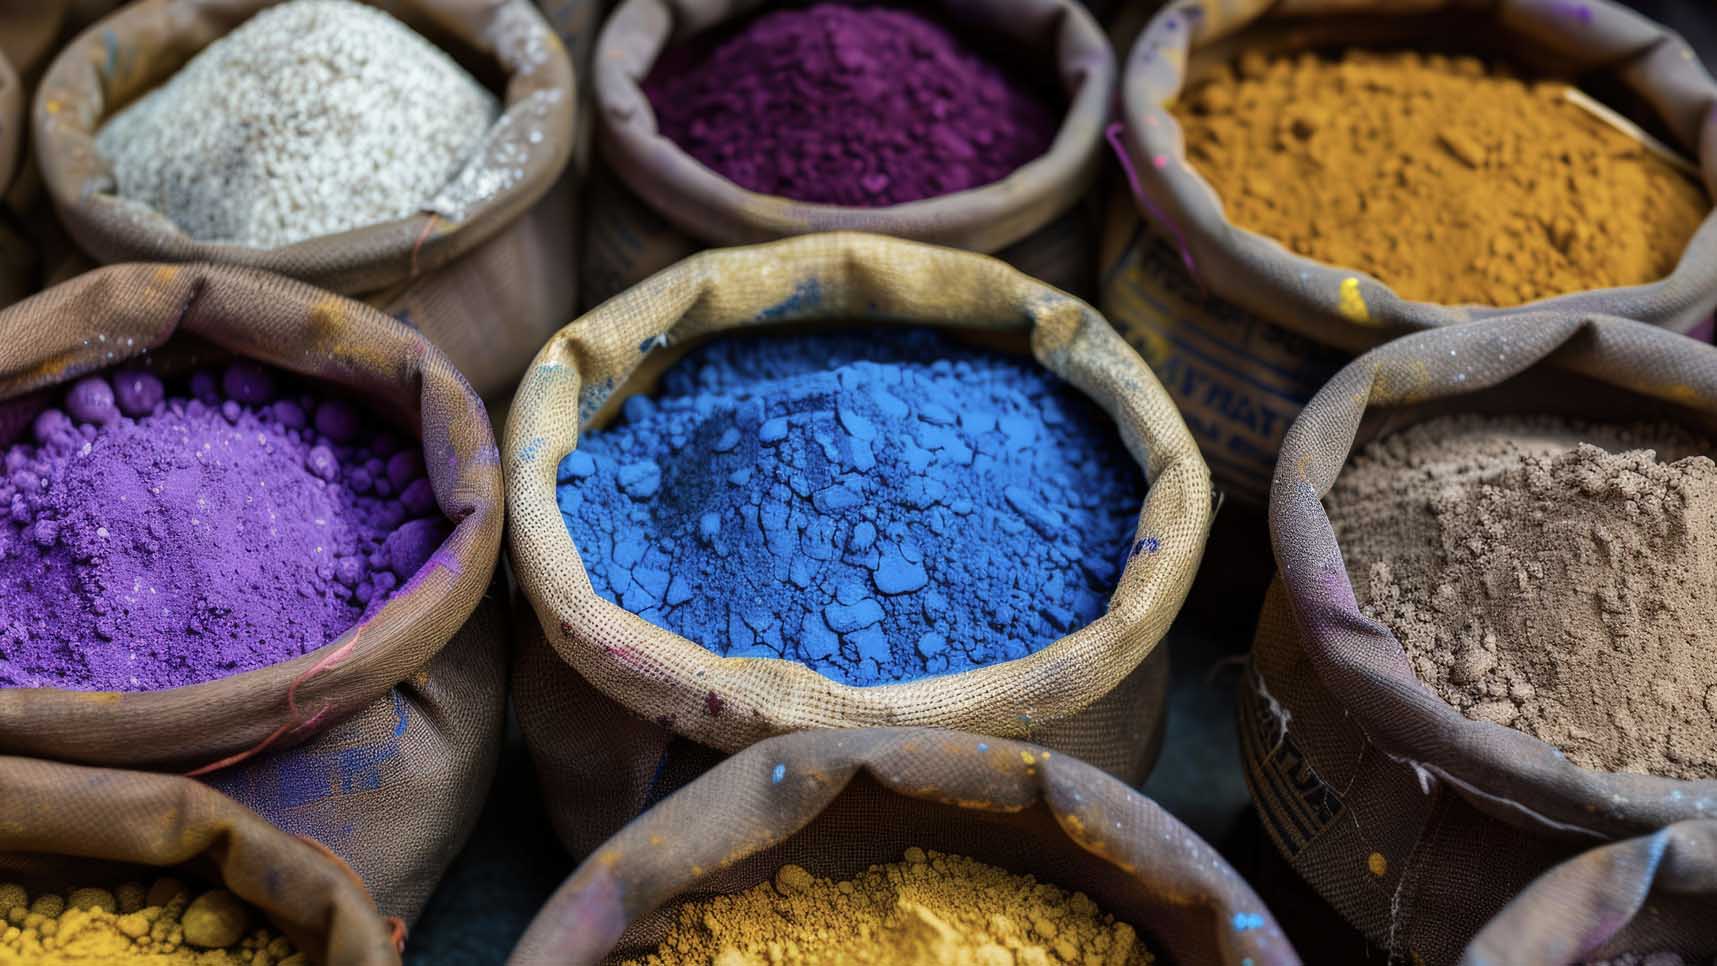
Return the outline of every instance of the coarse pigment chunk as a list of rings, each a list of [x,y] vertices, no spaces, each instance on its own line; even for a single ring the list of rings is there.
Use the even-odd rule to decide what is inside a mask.
[[[500,113],[496,99],[446,54],[381,10],[347,0],[292,0],[262,11],[199,53],[168,81],[110,119],[97,133],[96,148],[111,163],[120,196],[155,209],[197,240],[270,248],[407,216],[424,206],[461,171]]]
[[[316,649],[345,632],[417,572],[448,534],[419,453],[364,425],[351,403],[283,390],[284,375],[242,360],[219,374],[200,370],[189,379],[190,398],[169,397],[162,382],[147,371],[127,370],[84,378],[65,392],[63,408],[43,408],[21,426],[32,435],[7,447],[0,487],[0,687],[52,687],[81,690],[147,691],[195,683],[277,663]]]
[[[218,889],[195,895],[179,880],[164,877],[146,889],[141,883],[127,882],[112,889],[89,887],[31,896],[20,884],[0,882],[0,966],[71,966],[81,964],[134,962],[170,966],[308,966],[308,960],[254,910],[231,893]]]
[[[1227,216],[1242,227],[1273,237],[1300,254],[1371,274],[1407,298],[1449,304],[1513,305],[1573,291],[1653,282],[1670,272],[1711,205],[1699,186],[1638,142],[1566,99],[1566,83],[1527,83],[1468,58],[1353,51],[1337,62],[1307,54],[1273,57],[1254,52],[1242,58],[1233,73],[1222,73],[1192,88],[1174,111],[1186,131],[1187,156],[1218,191]]]
[[[748,190],[808,202],[861,207],[890,206],[996,182],[1049,150],[1059,119],[1045,100],[978,56],[949,30],[909,10],[825,4],[768,11],[723,40],[700,37],[664,55],[644,84],[662,133],[704,164]]]
[[[807,966],[919,964],[925,966],[1070,963],[1085,966],[1146,966],[1156,961],[1130,925],[1102,912],[1085,893],[1074,893],[970,859],[917,848],[906,849],[905,861],[875,866],[846,881],[818,877],[796,865],[781,866],[773,880],[740,892],[684,904],[657,951],[624,966]]]
[[[1465,416],[1438,418],[1378,440],[1361,451],[1337,481],[1326,501],[1362,609],[1395,632],[1421,679],[1469,717],[1508,725],[1543,739],[1586,768],[1688,779],[1717,778],[1717,640],[1713,634],[1713,608],[1717,598],[1717,471],[1708,444],[1673,426],[1588,424],[1541,417]]]
[[[967,349],[928,330],[883,329],[874,332],[717,340],[667,371],[657,396],[631,396],[618,425],[587,435],[559,466],[559,505],[595,589],[603,596],[722,655],[792,658],[847,684],[870,685],[965,669],[1024,656],[1102,615],[1136,526],[1145,481],[1105,415],[1030,359]]]

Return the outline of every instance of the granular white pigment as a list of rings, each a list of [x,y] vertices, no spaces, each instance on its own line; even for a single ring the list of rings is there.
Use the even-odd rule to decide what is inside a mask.
[[[1395,632],[1420,678],[1468,717],[1507,725],[1538,736],[1586,768],[1688,779],[1717,777],[1717,466],[1703,454],[1710,447],[1674,426],[1584,424],[1542,417],[1495,418],[1466,415],[1436,419],[1381,439],[1360,451],[1325,500],[1362,610]]]
[[[499,115],[498,102],[451,58],[386,13],[348,0],[297,0],[264,10],[197,55],[167,82],[112,118],[97,134],[96,147],[112,165],[120,195],[159,211],[195,239],[269,248],[411,215],[454,179]]]

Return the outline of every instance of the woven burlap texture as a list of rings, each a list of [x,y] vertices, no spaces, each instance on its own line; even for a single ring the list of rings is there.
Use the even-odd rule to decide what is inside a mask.
[[[329,845],[360,872],[386,913],[413,920],[476,820],[482,801],[468,789],[486,787],[495,765],[505,700],[506,617],[499,604],[482,602],[497,564],[502,523],[499,463],[483,406],[449,362],[418,334],[358,303],[265,273],[221,266],[132,266],[104,267],[0,313],[0,401],[69,382],[85,372],[129,359],[172,369],[240,354],[344,385],[403,427],[422,427],[426,465],[441,508],[457,525],[429,569],[361,627],[297,660],[201,684],[158,692],[112,693],[0,688],[0,751],[75,762],[153,769],[200,769],[257,748],[280,749],[233,762],[207,776],[271,821]]]
[[[1093,309],[986,256],[879,236],[837,233],[701,253],[612,300],[556,335],[535,359],[517,395],[506,432],[511,554],[515,575],[541,626],[537,639],[600,693],[628,710],[637,722],[729,753],[767,736],[800,729],[876,725],[927,725],[1039,740],[1139,779],[1161,720],[1161,702],[1137,699],[1162,691],[1160,662],[1147,662],[1184,599],[1203,550],[1211,511],[1209,475],[1184,424],[1153,375]],[[843,686],[794,661],[723,658],[596,595],[555,502],[556,465],[576,445],[581,427],[638,366],[660,351],[705,336],[771,324],[872,322],[912,322],[979,334],[1028,336],[1034,357],[1087,395],[1116,420],[1122,440],[1152,481],[1134,536],[1155,550],[1132,556],[1105,616],[1025,658],[956,674],[876,687]],[[541,688],[540,701],[520,699],[520,718],[541,764],[545,748],[586,738],[588,719],[611,717],[567,689]],[[1126,682],[1128,702],[1104,701]],[[629,754],[646,768],[653,755]],[[630,814],[615,817],[607,835]]]
[[[277,827],[321,842],[345,859],[364,880],[383,912],[413,923],[476,825],[497,765],[505,722],[507,650],[503,584],[498,583],[442,651],[379,699],[303,744],[266,753],[204,776],[204,780],[260,814]]]
[[[1405,300],[1371,276],[1296,255],[1274,240],[1229,223],[1216,193],[1185,159],[1182,130],[1167,106],[1174,102],[1199,54],[1231,56],[1240,49],[1267,44],[1299,49],[1408,42],[1430,43],[1454,33],[1464,46],[1503,53],[1513,62],[1543,75],[1614,80],[1654,113],[1677,145],[1697,159],[1707,192],[1717,196],[1717,83],[1681,37],[1612,0],[1583,0],[1577,11],[1536,0],[1502,0],[1477,7],[1460,0],[1180,0],[1161,10],[1130,52],[1120,87],[1127,144],[1141,188],[1145,217],[1181,243],[1202,283],[1213,293],[1299,333],[1354,352],[1369,347],[1382,335],[1518,311],[1480,306],[1449,306]],[[1691,240],[1672,274],[1657,283],[1569,294],[1533,303],[1533,309],[1614,314],[1684,332],[1707,320],[1717,303],[1717,215],[1714,211]],[[1358,302],[1343,293],[1347,280],[1356,279]],[[1250,45],[1244,28],[1264,38]]]
[[[638,819],[582,864],[541,910],[510,959],[512,965],[594,964],[652,951],[681,903],[711,895],[739,891],[768,880],[783,863],[797,863],[817,875],[848,877],[875,863],[896,862],[912,846],[974,857],[1089,896],[1104,910],[1133,925],[1161,962],[1289,965],[1299,962],[1273,918],[1243,879],[1209,846],[1160,807],[1112,777],[1078,760],[1033,745],[934,729],[864,729],[797,733],[764,741],[727,760]]]
[[[1717,819],[1680,822],[1648,835],[1601,846],[1552,869],[1538,878],[1481,931],[1464,953],[1461,966],[1553,966],[1611,958],[1631,953],[1642,958],[1655,954],[1676,953],[1689,962],[1705,961],[1717,954],[1717,921],[1709,914],[1717,900]]]
[[[296,839],[212,789],[185,778],[109,769],[73,766],[0,755],[0,881],[19,881],[31,890],[62,890],[74,886],[107,886],[128,879],[173,873],[220,885],[257,908],[314,962],[355,966],[384,966],[401,962],[389,928],[350,871],[320,849]]]
[[[420,427],[428,472],[440,509],[456,526],[430,565],[366,622],[318,650],[284,663],[197,685],[152,692],[106,693],[37,689],[0,689],[0,751],[84,763],[150,768],[197,767],[253,748],[283,726],[293,726],[287,740],[301,739],[375,701],[433,659],[475,609],[495,570],[502,530],[500,466],[482,404],[452,365],[419,334],[363,305],[278,276],[244,269],[196,265],[110,265],[0,311],[0,401],[69,383],[85,373],[123,362],[187,364],[243,356],[342,386],[370,403],[376,415],[403,427]],[[289,707],[287,689],[296,682],[295,707]]]
[[[141,0],[105,17],[61,50],[36,90],[32,113],[34,152],[49,194],[66,228],[82,249],[99,262],[202,261],[265,269],[369,301],[428,333],[485,396],[509,389],[536,346],[576,310],[575,279],[557,268],[572,257],[574,211],[571,188],[552,195],[572,155],[576,108],[574,74],[561,41],[529,0],[414,0],[377,4],[460,60],[479,77],[502,76],[504,112],[471,164],[511,170],[498,189],[456,211],[421,211],[404,218],[269,249],[194,240],[159,213],[117,195],[111,168],[95,147],[94,134],[111,115],[165,80],[205,47],[277,0]]]
[[[1631,97],[1642,119],[1654,114],[1680,149],[1698,158],[1708,192],[1717,191],[1717,84],[1682,39],[1611,0],[1572,5],[1513,0],[1479,4],[1441,0],[1179,0],[1162,9],[1135,43],[1122,69],[1121,96],[1125,149],[1137,187],[1135,216],[1116,191],[1104,244],[1102,310],[1157,371],[1198,432],[1219,487],[1249,502],[1263,503],[1281,438],[1300,408],[1349,356],[1405,332],[1514,311],[1481,306],[1451,306],[1405,300],[1369,275],[1296,255],[1274,239],[1239,228],[1225,217],[1221,199],[1185,157],[1183,132],[1170,108],[1193,77],[1248,50],[1300,50],[1368,46],[1468,50],[1512,62],[1535,73],[1609,85]],[[1673,274],[1653,284],[1569,294],[1537,303],[1534,308],[1614,314],[1709,338],[1711,313],[1717,305],[1717,217],[1714,213],[1688,244]]]
[[[1513,729],[1465,718],[1417,679],[1398,640],[1382,625],[1361,614],[1327,515],[1320,502],[1358,444],[1436,413],[1454,410],[1560,413],[1610,419],[1673,417],[1707,433],[1717,424],[1717,350],[1663,329],[1613,317],[1527,312],[1409,335],[1358,357],[1315,396],[1286,437],[1271,496],[1270,526],[1279,576],[1260,623],[1239,724],[1251,791],[1273,841],[1304,878],[1374,941],[1432,964],[1453,962],[1472,935],[1533,877],[1574,852],[1615,837],[1643,834],[1680,820],[1717,815],[1717,783],[1588,770],[1574,765],[1548,744]]]
[[[693,34],[739,22],[765,8],[761,0],[623,0],[606,21],[597,42],[592,80],[598,144],[608,164],[600,176],[613,187],[591,197],[584,270],[585,304],[589,306],[706,246],[753,244],[806,233],[840,230],[876,232],[999,255],[1024,270],[1064,288],[1078,290],[1095,270],[1095,220],[1079,206],[1100,168],[1103,126],[1108,117],[1116,79],[1115,55],[1097,22],[1078,0],[979,0],[933,3],[939,14],[995,32],[1018,49],[1008,68],[1049,78],[1066,99],[1065,117],[1049,152],[993,184],[905,204],[864,208],[807,203],[748,191],[699,162],[659,132],[654,112],[640,84],[665,48]]]

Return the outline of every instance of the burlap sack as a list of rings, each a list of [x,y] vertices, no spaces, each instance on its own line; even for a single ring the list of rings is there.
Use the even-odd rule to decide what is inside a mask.
[[[850,877],[875,863],[897,862],[913,846],[973,857],[1090,896],[1103,910],[1134,926],[1159,962],[1283,966],[1299,962],[1275,921],[1249,886],[1211,847],[1153,802],[1090,765],[1035,745],[932,729],[866,729],[798,733],[761,742],[724,762],[632,823],[583,863],[541,910],[509,960],[515,966],[611,962],[652,952],[684,902],[750,888],[790,862],[821,876]]]
[[[1372,941],[1432,966],[1454,962],[1472,936],[1535,876],[1574,853],[1614,838],[1649,833],[1678,820],[1711,816],[1717,808],[1717,781],[1684,781],[1575,767],[1550,745],[1513,729],[1467,719],[1417,679],[1400,644],[1387,628],[1361,614],[1321,499],[1354,449],[1372,438],[1443,411],[1548,412],[1608,419],[1674,419],[1707,434],[1717,428],[1717,350],[1660,328],[1607,316],[1529,312],[1409,335],[1373,350],[1344,368],[1307,406],[1285,438],[1269,507],[1278,578],[1265,603],[1238,714],[1248,783],[1268,834],[1300,875]]]
[[[504,112],[472,166],[511,174],[485,182],[487,193],[453,192],[437,210],[275,248],[195,241],[162,215],[117,195],[111,168],[94,147],[94,134],[108,117],[168,78],[203,48],[277,0],[142,0],[99,20],[59,53],[37,90],[33,107],[34,152],[49,194],[70,235],[96,261],[201,261],[265,269],[363,299],[427,333],[484,396],[507,390],[537,345],[575,311],[575,279],[564,269],[573,246],[571,194],[550,195],[572,154],[575,96],[571,65],[558,38],[528,0],[477,3],[466,0],[413,0],[379,5],[461,61],[477,78],[504,78]]]
[[[491,591],[441,652],[379,699],[304,744],[262,754],[203,776],[205,780],[286,831],[316,840],[347,859],[368,885],[384,912],[413,924],[474,828],[493,781],[504,733],[508,634],[503,584],[498,577]]]
[[[0,401],[63,385],[86,372],[130,359],[167,370],[238,354],[344,386],[397,426],[420,429],[436,500],[455,528],[429,567],[361,626],[299,659],[201,684],[153,692],[112,693],[0,688],[0,753],[150,770],[231,771],[220,781],[279,824],[324,837],[366,877],[385,912],[412,918],[475,819],[496,752],[503,701],[504,628],[494,607],[478,608],[495,572],[502,530],[500,467],[483,406],[452,365],[420,335],[363,305],[266,272],[204,265],[129,265],[104,267],[0,312]]]
[[[1114,55],[1096,21],[1077,0],[976,0],[933,3],[940,14],[993,31],[1019,46],[1019,60],[1009,68],[1056,77],[1069,105],[1051,150],[996,184],[888,208],[860,208],[804,203],[747,191],[703,165],[658,132],[655,115],[640,84],[665,48],[699,32],[744,19],[764,6],[761,0],[624,0],[605,23],[597,43],[593,81],[598,146],[606,162],[590,195],[581,286],[584,306],[591,307],[695,251],[710,246],[751,244],[799,234],[844,229],[877,232],[987,253],[997,253],[1023,271],[1076,294],[1086,294],[1094,265],[1097,218],[1082,200],[1100,168],[1102,127],[1108,117],[1115,79]]]
[[[18,173],[25,127],[25,107],[22,83],[10,61],[0,52],[0,195],[4,195]]]
[[[985,256],[878,236],[838,233],[702,253],[646,281],[563,330],[538,355],[516,395],[505,442],[513,571],[541,626],[520,620],[524,643],[514,681],[518,717],[537,763],[558,833],[580,855],[618,829],[681,773],[682,760],[707,760],[778,733],[805,729],[895,724],[930,725],[1033,740],[1137,782],[1149,770],[1160,738],[1167,655],[1156,647],[1187,593],[1203,549],[1212,504],[1207,471],[1172,404],[1148,369],[1092,308]],[[1025,658],[956,674],[869,688],[841,685],[796,662],[768,659],[728,659],[633,615],[595,594],[555,502],[556,465],[577,443],[582,424],[640,367],[656,367],[668,348],[716,333],[779,323],[830,324],[861,320],[931,324],[958,331],[1029,338],[1034,357],[1101,405],[1152,483],[1135,534],[1142,549],[1128,562],[1106,616]]]
[[[62,890],[72,886],[108,886],[127,879],[169,874],[223,887],[257,908],[313,962],[346,966],[379,966],[401,962],[394,938],[361,884],[337,858],[278,829],[222,795],[186,778],[109,769],[80,767],[0,755],[0,881],[16,881],[31,890]]]
[[[1689,958],[1685,962],[1706,962],[1717,953],[1717,921],[1710,913],[1717,900],[1717,819],[1680,822],[1652,834],[1596,848],[1543,874],[1487,925],[1467,948],[1461,966],[1557,966],[1630,954],[1641,957],[1672,952]]]
[[[7,61],[18,74],[27,77],[33,76],[44,63],[65,29],[74,3],[63,0],[0,0],[0,59]]]
[[[1240,499],[1263,501],[1283,434],[1302,405],[1349,356],[1405,332],[1517,310],[1406,301],[1369,275],[1299,256],[1274,240],[1229,223],[1217,194],[1186,160],[1181,128],[1166,107],[1179,96],[1188,74],[1231,60],[1240,50],[1330,48],[1352,45],[1443,47],[1494,54],[1539,73],[1612,86],[1637,101],[1637,116],[1656,118],[1679,148],[1698,158],[1708,192],[1717,192],[1717,84],[1682,39],[1610,0],[1563,4],[1516,0],[1479,4],[1451,0],[1176,0],[1157,15],[1132,48],[1121,83],[1125,154],[1147,230],[1116,192],[1104,243],[1102,309],[1162,377],[1198,436],[1220,486]],[[1712,309],[1717,306],[1717,219],[1710,215],[1669,277],[1652,284],[1571,294],[1535,303],[1534,308],[1615,314],[1710,339]]]
[[[4,200],[19,171],[26,116],[22,82],[4,52],[0,49],[0,307],[6,306],[30,293],[35,285],[35,256],[20,229],[18,220]],[[0,19],[0,36],[4,36],[5,23]],[[0,18],[7,12],[0,5]]]
[[[594,113],[594,104],[592,96],[591,65],[598,28],[610,4],[608,0],[537,0],[539,7],[565,48],[574,71],[577,102],[571,169],[581,177],[590,169]]]

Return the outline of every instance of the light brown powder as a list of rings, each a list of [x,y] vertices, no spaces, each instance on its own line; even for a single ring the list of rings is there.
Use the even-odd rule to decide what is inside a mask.
[[[1586,424],[1539,417],[1490,418],[1469,415],[1432,420],[1375,442],[1358,453],[1325,500],[1362,610],[1396,633],[1420,678],[1468,717],[1512,726],[1551,743],[1582,767],[1683,778],[1717,778],[1717,464],[1702,454],[1710,447],[1675,426]]]

